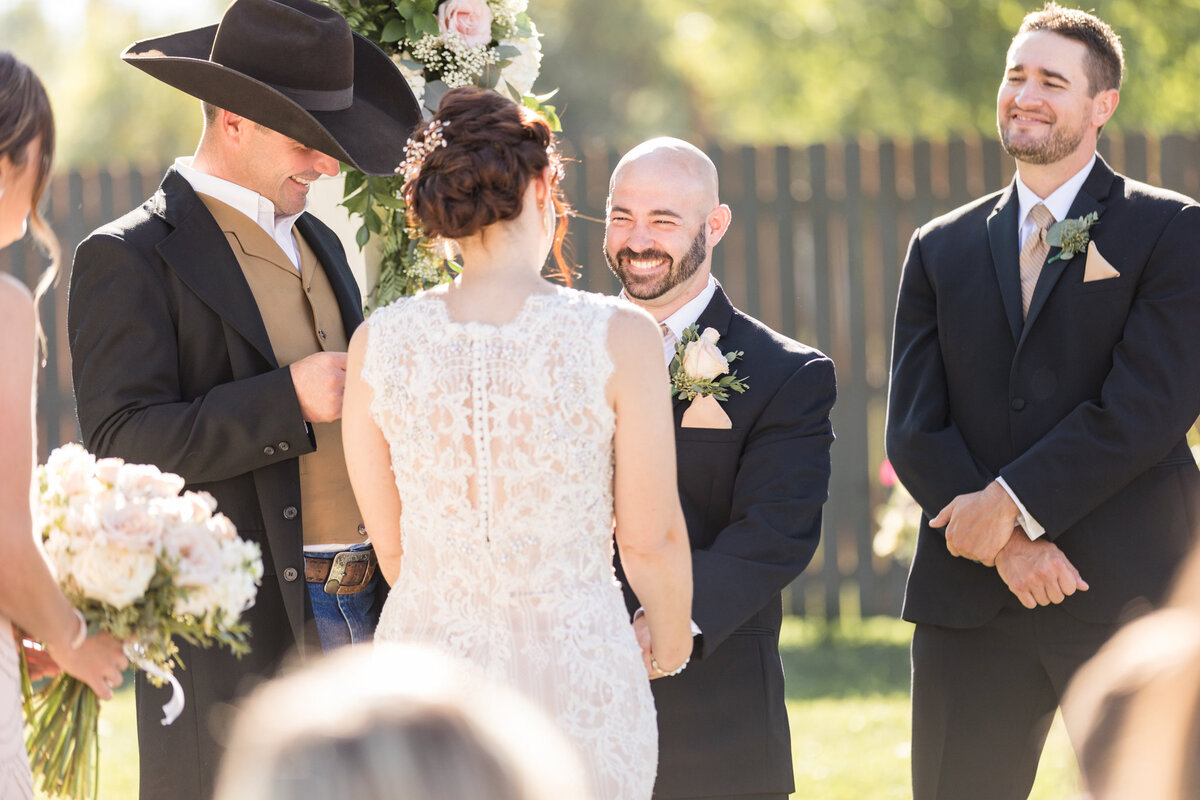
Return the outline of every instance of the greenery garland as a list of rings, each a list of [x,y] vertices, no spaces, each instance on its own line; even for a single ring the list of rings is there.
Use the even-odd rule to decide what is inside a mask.
[[[445,91],[466,84],[494,90],[544,114],[554,130],[561,130],[555,108],[547,103],[555,92],[534,96],[532,87],[541,67],[540,35],[526,12],[527,0],[320,0],[346,17],[352,29],[378,45],[398,65],[427,114],[434,112]],[[378,281],[364,301],[367,313],[401,297],[452,278],[458,267],[443,256],[438,247],[409,223],[400,191],[404,178],[371,176],[346,168],[343,205],[362,221],[355,238],[361,249],[373,240],[380,262]]]

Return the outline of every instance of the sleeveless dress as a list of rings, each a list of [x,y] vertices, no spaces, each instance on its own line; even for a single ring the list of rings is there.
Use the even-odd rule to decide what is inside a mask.
[[[33,787],[27,752],[23,736],[24,717],[22,707],[18,655],[11,626],[7,620],[0,618],[0,800],[26,800],[33,797]]]
[[[375,392],[370,412],[390,444],[392,467],[402,503],[403,558],[400,575],[382,610],[376,640],[431,643],[521,690],[555,719],[587,764],[597,800],[649,800],[657,766],[657,724],[649,683],[613,568],[613,414],[604,395],[613,368],[606,346],[609,321],[622,300],[562,288],[554,293],[530,295],[513,321],[500,326],[452,322],[439,295],[428,293],[400,300],[372,314],[362,375]]]

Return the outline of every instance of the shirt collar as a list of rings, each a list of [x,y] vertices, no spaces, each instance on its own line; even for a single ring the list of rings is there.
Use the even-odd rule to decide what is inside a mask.
[[[192,157],[179,157],[174,163],[175,169],[192,187],[196,192],[210,196],[231,207],[253,220],[270,236],[278,242],[290,241],[294,224],[303,211],[290,215],[277,216],[273,202],[254,191],[232,182],[201,171],[192,166]],[[290,253],[291,248],[284,246],[285,252]]]
[[[683,331],[688,327],[696,322],[714,296],[718,285],[716,279],[710,273],[706,286],[699,294],[663,321],[672,332],[677,340],[682,340]]]
[[[1055,190],[1046,198],[1039,198],[1022,180],[1018,171],[1016,178],[1016,186],[1019,204],[1018,210],[1021,229],[1026,226],[1029,211],[1039,203],[1044,204],[1054,217],[1055,221],[1060,221],[1066,218],[1077,195],[1096,161],[1096,155],[1094,154],[1087,164]]]

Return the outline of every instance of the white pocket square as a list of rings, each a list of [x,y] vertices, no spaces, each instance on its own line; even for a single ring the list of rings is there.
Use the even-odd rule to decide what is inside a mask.
[[[1089,282],[1114,278],[1121,275],[1099,252],[1094,241],[1089,241],[1087,250],[1083,282]]]

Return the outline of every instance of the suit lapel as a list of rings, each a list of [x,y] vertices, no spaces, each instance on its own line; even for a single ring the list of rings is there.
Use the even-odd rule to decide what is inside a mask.
[[[348,339],[363,319],[363,312],[360,293],[344,254],[340,249],[334,250],[319,228],[316,220],[310,213],[304,213],[297,219],[296,226],[298,231],[308,244],[321,265],[331,285],[339,306]]]
[[[189,183],[172,168],[164,179],[160,191],[161,201],[154,210],[175,228],[173,232],[160,242],[156,248],[159,254],[193,292],[248,342],[271,364],[278,365],[259,310],[239,264],[212,215],[199,199]]]
[[[997,279],[1014,343],[1019,340],[1023,326],[1018,242],[1019,204],[1014,181],[1009,185],[987,220],[987,233]]]
[[[1104,209],[1103,203],[1107,198],[1115,174],[1098,155],[1096,162],[1073,202],[1067,217],[1074,219],[1095,212],[1102,216]],[[1058,259],[1044,265],[1034,289],[1025,323],[1024,330],[1029,330],[1044,306],[1049,295],[1069,264],[1077,258],[1084,258],[1086,254],[1080,253],[1067,260]],[[1059,252],[1059,248],[1051,248],[1047,260]]]

